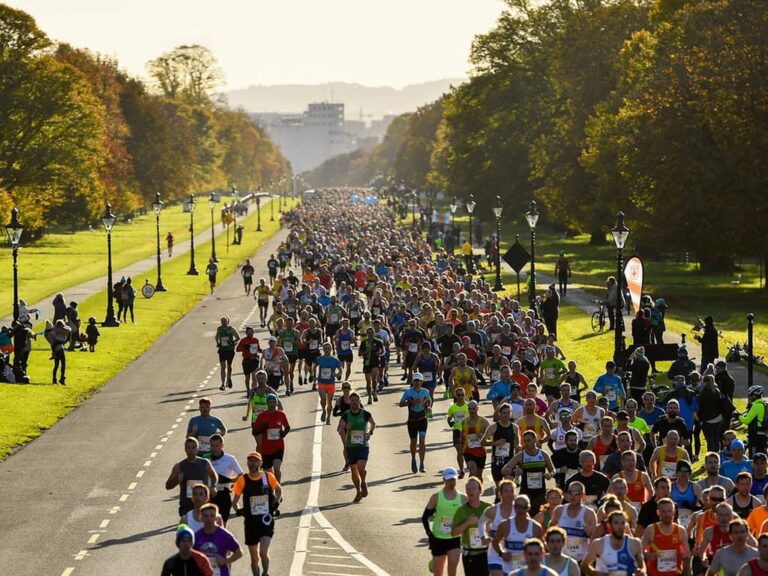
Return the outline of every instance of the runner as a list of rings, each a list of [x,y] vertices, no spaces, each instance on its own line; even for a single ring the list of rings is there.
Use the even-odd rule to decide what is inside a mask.
[[[346,313],[342,307],[338,305],[336,296],[331,296],[330,303],[325,310],[324,318],[325,322],[325,333],[329,340],[333,341],[334,336],[339,329],[342,321]]]
[[[278,271],[279,265],[279,261],[276,259],[274,254],[271,254],[267,261],[267,265],[270,281],[274,283],[277,278]]]
[[[606,362],[606,373],[600,376],[597,380],[594,386],[595,393],[602,394],[607,399],[610,411],[616,412],[626,402],[626,393],[620,378],[615,372],[616,366],[613,361]]]
[[[454,403],[448,408],[447,415],[447,421],[452,430],[452,441],[457,454],[457,461],[459,474],[458,479],[464,479],[464,463],[463,452],[464,448],[463,423],[469,416],[469,407],[465,400],[465,394],[462,388],[454,390]]]
[[[595,455],[591,451],[587,450],[581,452],[579,456],[580,471],[571,477],[570,481],[566,483],[566,490],[571,482],[580,482],[585,488],[585,499],[586,505],[594,509],[599,501],[606,493],[610,486],[610,481],[605,475],[595,470]]]
[[[192,489],[192,502],[193,508],[179,519],[179,528],[183,525],[188,527],[194,532],[202,528],[203,524],[202,522],[201,511],[202,506],[210,502],[210,492],[208,488],[205,484],[195,484]],[[217,525],[225,526],[223,519],[220,514],[217,520]]]
[[[463,458],[466,463],[469,474],[478,478],[482,478],[483,471],[485,467],[487,454],[482,442],[485,432],[489,425],[487,420],[478,414],[478,402],[471,400],[467,403],[468,409],[468,415],[462,423],[462,438]]]
[[[619,574],[630,576],[643,573],[644,567],[642,544],[641,540],[625,535],[626,519],[622,511],[612,511],[608,517],[611,533],[595,540],[590,544],[587,554],[581,564],[582,572],[588,576],[604,574]]]
[[[747,562],[738,572],[738,576],[768,576],[768,535],[761,535],[758,540],[758,557]]]
[[[627,497],[630,503],[640,512],[641,507],[647,500],[648,496],[653,493],[653,485],[647,473],[637,469],[637,455],[629,449],[621,453],[621,461],[622,467],[620,471],[616,473],[614,477],[624,479],[627,484]]]
[[[554,476],[557,486],[563,491],[566,484],[573,476],[579,472],[580,465],[579,458],[580,450],[578,444],[578,433],[574,430],[570,430],[565,435],[565,447],[554,451],[551,457],[553,465],[556,471]]]
[[[318,389],[315,382],[316,374],[316,361],[321,353],[320,345],[323,339],[321,330],[318,327],[317,320],[313,317],[308,320],[309,327],[301,334],[301,340],[306,347],[305,362],[305,372],[308,378],[308,382],[313,384],[312,390]]]
[[[266,283],[264,278],[260,278],[259,284],[254,291],[254,297],[257,301],[259,312],[259,316],[260,324],[262,328],[266,327],[267,314],[268,312],[269,298],[272,294],[271,288]]]
[[[683,526],[673,522],[675,514],[675,504],[672,500],[665,498],[658,502],[658,512],[660,521],[647,527],[644,532],[642,542],[648,564],[648,576],[655,576],[676,575],[683,573],[683,563],[692,555],[689,548],[687,534]]]
[[[720,549],[715,555],[709,567],[709,572],[713,574],[719,574],[723,576],[736,576],[742,566],[759,557],[758,549],[753,546],[755,539],[750,540],[750,536],[745,522],[741,519],[734,519],[729,523],[728,531],[732,544],[726,546]]]
[[[214,576],[214,573],[206,556],[200,552],[193,549],[195,540],[195,532],[188,526],[184,525],[180,525],[176,532],[176,545],[178,549],[178,553],[169,558],[164,562],[160,576]],[[169,258],[172,248],[172,239],[169,245]]]
[[[252,433],[255,438],[259,438],[257,443],[262,459],[262,468],[272,473],[279,483],[281,479],[281,466],[284,458],[285,444],[284,439],[291,429],[285,412],[278,405],[278,397],[274,394],[266,394],[267,409],[260,413],[252,425]]]
[[[462,564],[465,576],[488,576],[488,546],[480,535],[478,526],[481,522],[485,512],[492,505],[481,500],[482,490],[482,480],[471,475],[466,484],[466,489],[467,502],[460,507],[456,512],[453,519],[451,533],[452,537],[461,536],[462,553]]]
[[[266,471],[260,471],[262,460],[260,452],[250,452],[247,458],[248,472],[237,479],[233,488],[233,508],[238,516],[244,516],[245,543],[249,550],[252,574],[259,575],[261,569],[264,576],[268,575],[270,566],[269,549],[274,533],[275,524],[273,512],[277,507],[282,498],[282,488],[274,475]],[[242,497],[244,506],[238,510],[237,505]]]
[[[498,413],[498,421],[493,423],[486,429],[481,441],[483,447],[491,446],[491,472],[494,481],[498,487],[504,475],[502,470],[512,459],[515,453],[520,450],[520,436],[516,425],[511,420],[511,407],[506,403],[499,406]]]
[[[173,232],[169,231],[165,238],[167,246],[168,254],[168,258],[171,258],[172,256],[173,249],[174,245],[174,237]]]
[[[267,385],[267,373],[263,370],[258,370],[255,376],[256,382],[249,392],[249,397],[246,406],[246,414],[242,418],[243,421],[250,421],[252,425],[257,419],[260,413],[267,409],[267,396],[271,394],[277,396],[276,391]],[[260,440],[260,436],[256,436],[256,449],[259,450]],[[278,397],[278,406],[280,410],[284,409]]]
[[[565,542],[566,553],[580,563],[585,559],[589,542],[597,525],[597,517],[594,510],[584,505],[585,487],[581,482],[571,482],[568,487],[567,494],[568,503],[560,505],[552,514],[551,525],[560,527],[567,535]]]
[[[649,463],[648,471],[652,480],[661,475],[671,479],[676,476],[677,464],[681,459],[690,462],[690,458],[687,451],[683,448],[679,446],[680,437],[676,430],[670,430],[664,439],[664,444],[655,449]]]
[[[208,277],[210,288],[210,293],[213,294],[217,279],[218,267],[216,261],[212,258],[210,258],[206,267],[205,271]]]
[[[218,434],[213,434],[210,439],[211,453],[211,464],[217,475],[218,479],[216,486],[216,496],[210,501],[217,505],[222,520],[222,524],[225,528],[229,519],[231,507],[231,490],[233,482],[243,473],[242,469],[236,458],[230,454],[224,453],[224,441],[222,436]],[[195,500],[195,491],[197,487],[193,487],[193,504]],[[206,492],[206,498],[208,495],[208,490],[206,486],[202,486]],[[191,526],[191,522],[185,522]]]
[[[289,390],[294,391],[294,380],[296,364],[299,356],[298,354],[300,341],[300,332],[296,329],[294,319],[289,317],[286,321],[285,329],[281,331],[277,334],[278,341],[277,346],[283,349],[288,361],[287,377]]]
[[[419,465],[417,470],[423,474],[425,470],[424,464],[426,448],[426,436],[428,424],[427,412],[431,406],[431,399],[428,391],[422,388],[423,376],[419,373],[414,373],[412,377],[412,386],[404,391],[399,403],[400,407],[408,407],[408,417],[407,422],[408,434],[410,439],[411,469],[413,473],[417,473],[416,452],[418,438]]]
[[[226,386],[232,389],[232,362],[234,358],[236,344],[240,338],[236,330],[230,324],[230,320],[228,316],[221,317],[221,324],[217,329],[215,339],[219,357],[220,367],[221,385],[219,389],[223,391]]]
[[[507,574],[520,573],[526,567],[525,546],[526,541],[531,538],[541,538],[543,532],[541,526],[529,517],[529,512],[531,505],[528,496],[521,494],[515,498],[514,505],[515,515],[501,522],[492,540],[491,546],[502,557],[504,570]],[[541,546],[541,554],[543,557],[543,546]],[[547,574],[552,572],[547,569]]]
[[[218,515],[217,505],[209,503],[204,505],[201,509],[201,515],[203,522],[203,527],[195,533],[194,547],[208,558],[214,576],[230,576],[229,566],[243,556],[239,544],[233,535],[226,529],[216,524],[216,519]]]
[[[199,442],[194,438],[186,438],[184,444],[186,458],[174,465],[165,484],[166,490],[171,490],[179,486],[179,502],[178,517],[183,516],[193,508],[191,497],[194,485],[201,483],[213,489],[211,493],[215,496],[215,487],[218,481],[217,475],[209,460],[198,457]]]
[[[339,425],[339,432],[343,431],[345,438],[345,456],[351,470],[352,481],[357,493],[353,502],[359,502],[369,494],[366,482],[367,472],[366,468],[369,455],[369,441],[376,426],[375,420],[371,414],[362,408],[359,394],[352,392],[349,396],[349,410],[343,413]]]
[[[323,353],[315,362],[318,367],[318,375],[317,384],[322,410],[321,420],[328,426],[331,422],[331,414],[333,410],[333,401],[336,389],[336,380],[341,378],[342,368],[342,364],[336,357],[332,356],[333,347],[331,343],[327,342],[322,345]]]
[[[341,327],[333,336],[333,341],[336,347],[337,355],[339,360],[345,370],[344,380],[349,380],[351,373],[351,369],[354,357],[351,348],[357,345],[357,339],[355,333],[350,327],[349,318],[343,318],[341,322]]]
[[[423,385],[429,392],[432,403],[434,403],[434,394],[437,383],[438,375],[442,369],[439,356],[433,352],[429,341],[424,341],[421,345],[421,347],[411,367],[413,372],[420,372],[424,379]],[[427,416],[432,417],[431,409]]]
[[[255,376],[251,376],[258,370],[260,363],[260,356],[261,350],[258,338],[254,337],[254,331],[252,327],[248,326],[245,331],[247,335],[238,341],[235,351],[242,353],[242,363],[243,373],[245,378],[246,392],[250,391],[252,381],[255,386]]]
[[[211,415],[211,400],[206,397],[199,399],[199,407],[200,415],[192,417],[188,424],[186,436],[194,438],[199,442],[199,450],[198,455],[203,458],[210,459],[211,454],[210,437],[215,434],[226,435],[227,429],[223,422],[217,417]]]
[[[267,384],[274,390],[278,390],[286,377],[286,374],[289,368],[289,361],[283,349],[277,345],[277,338],[271,335],[268,340],[268,348],[263,351],[263,365],[267,375]],[[285,394],[289,396],[293,394],[293,390],[289,383]]]
[[[374,401],[378,402],[377,387],[380,364],[380,356],[384,349],[384,343],[374,335],[374,328],[371,326],[365,330],[365,337],[361,342],[358,351],[358,355],[363,358],[363,372],[366,380],[367,402],[369,405]]]
[[[542,564],[553,571],[558,576],[580,576],[581,572],[578,562],[570,556],[562,553],[566,542],[566,532],[561,528],[557,526],[552,526],[545,531],[545,540],[547,552]]]
[[[443,488],[436,493],[432,494],[422,515],[422,523],[426,532],[432,557],[432,573],[436,576],[443,576],[447,571],[448,576],[456,576],[459,560],[461,556],[461,538],[452,536],[453,523],[456,513],[467,501],[466,496],[456,490],[456,483],[458,476],[456,469],[450,467],[443,470]],[[430,526],[429,518],[433,519]]]
[[[501,469],[502,476],[509,476],[513,474],[517,477],[521,477],[520,485],[521,493],[526,494],[529,499],[531,515],[535,516],[538,512],[540,507],[546,500],[546,480],[550,479],[554,473],[554,467],[549,455],[536,446],[537,439],[535,433],[529,430],[523,434],[523,449],[515,454],[513,458]]]
[[[241,275],[243,279],[244,283],[245,295],[249,297],[253,282],[253,276],[255,272],[254,267],[250,264],[250,259],[246,259],[245,264],[241,268]]]

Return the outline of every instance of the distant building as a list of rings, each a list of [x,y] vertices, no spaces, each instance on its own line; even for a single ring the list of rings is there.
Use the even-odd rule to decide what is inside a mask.
[[[369,127],[364,120],[345,120],[345,104],[324,103],[310,103],[307,110],[301,114],[255,113],[251,114],[252,118],[264,127],[270,137],[279,147],[284,156],[290,161],[293,171],[298,174],[313,169],[331,157],[350,152],[360,148],[371,148],[381,141],[389,124],[396,116],[388,116],[383,119],[372,121]]]

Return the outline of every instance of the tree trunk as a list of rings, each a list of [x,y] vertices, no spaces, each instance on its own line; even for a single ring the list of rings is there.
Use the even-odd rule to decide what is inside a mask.
[[[735,263],[733,257],[729,256],[702,256],[700,259],[700,268],[702,272],[733,272],[735,269]]]
[[[597,246],[602,245],[606,243],[606,235],[603,229],[598,228],[590,231],[591,236],[589,244],[593,246]]]

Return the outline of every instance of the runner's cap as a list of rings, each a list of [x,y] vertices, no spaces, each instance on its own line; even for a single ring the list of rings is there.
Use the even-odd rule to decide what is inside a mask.
[[[261,462],[263,460],[261,455],[260,452],[256,451],[252,451],[247,455],[247,459],[257,459]]]
[[[413,374],[412,379],[415,381],[424,381],[424,378],[422,374],[417,372]]]
[[[454,480],[458,478],[458,473],[456,469],[452,467],[449,467],[443,470],[443,479],[446,480]]]
[[[740,440],[733,440],[730,445],[731,450],[736,449],[744,450],[744,445],[742,441]]]

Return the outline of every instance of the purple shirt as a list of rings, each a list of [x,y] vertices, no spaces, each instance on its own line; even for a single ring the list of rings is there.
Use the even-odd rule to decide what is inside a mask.
[[[210,562],[214,573],[223,576],[230,576],[229,565],[219,567],[220,572],[217,572],[216,556],[220,556],[226,558],[229,552],[233,552],[239,550],[240,546],[236,539],[230,532],[223,528],[217,526],[216,531],[210,535],[205,533],[203,529],[198,530],[195,534],[195,543],[194,548],[207,556]]]

